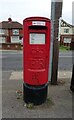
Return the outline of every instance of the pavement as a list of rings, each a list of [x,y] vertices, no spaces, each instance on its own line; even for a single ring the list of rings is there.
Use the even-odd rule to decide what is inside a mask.
[[[72,72],[70,71],[59,71],[58,76],[58,85],[53,85],[49,84],[48,89],[48,95],[47,100],[44,104],[36,106],[32,106],[34,107],[31,109],[26,107],[26,103],[23,101],[23,97],[22,93],[23,89],[22,87],[23,81],[23,76],[22,78],[23,72],[21,71],[3,71],[2,78],[2,118],[72,118],[72,92],[70,90],[70,85]],[[20,91],[20,94],[18,94],[18,91]],[[7,82],[6,80],[7,78]]]

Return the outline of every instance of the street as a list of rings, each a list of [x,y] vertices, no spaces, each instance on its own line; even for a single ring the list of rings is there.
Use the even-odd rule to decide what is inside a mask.
[[[23,64],[22,57],[23,59],[22,51],[10,51],[6,52],[8,51],[3,51],[2,54],[2,71],[7,71],[14,70],[14,71],[18,70],[22,70],[23,68],[22,62]]]
[[[21,51],[10,51],[12,52],[8,51],[3,51],[2,54],[2,71],[9,71],[11,70],[15,71],[19,70],[23,70],[23,52]],[[72,52],[70,51],[66,52],[59,52],[59,60],[58,69],[61,70],[72,70]]]
[[[48,90],[48,98],[50,98],[51,99],[53,104],[49,104],[49,102],[45,102],[45,103],[39,106],[34,106],[34,108],[33,109],[29,109],[27,108],[25,103],[24,103],[22,94],[21,92],[20,99],[17,99],[18,93],[17,95],[17,90],[18,90],[22,91],[23,77],[23,72],[22,74],[23,66],[23,56],[22,51],[2,51],[2,55],[0,50],[0,60],[2,57],[2,117],[5,118],[72,118],[72,94],[69,88],[70,86],[70,82],[71,76],[68,75],[68,72],[67,74],[63,79],[59,78],[59,81],[61,81],[61,83],[59,82],[60,83],[56,86],[53,86],[49,85]],[[71,51],[69,52],[60,52],[59,55],[59,65],[58,67],[59,71],[66,71],[71,72],[72,66],[72,55]],[[67,79],[66,76],[69,76]]]

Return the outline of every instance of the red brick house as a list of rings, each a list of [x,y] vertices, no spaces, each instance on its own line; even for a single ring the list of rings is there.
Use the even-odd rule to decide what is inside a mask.
[[[20,44],[24,41],[22,41],[23,35],[23,28],[22,24],[21,24],[18,22],[14,21],[13,22],[11,18],[8,18],[8,21],[2,21],[0,24],[0,44]]]

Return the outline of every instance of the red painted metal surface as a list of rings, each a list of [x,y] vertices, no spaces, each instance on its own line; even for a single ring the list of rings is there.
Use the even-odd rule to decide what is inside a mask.
[[[24,37],[23,42],[23,68],[24,66],[23,71],[24,83],[26,83],[30,85],[37,85],[37,86],[45,84],[48,82],[48,74],[49,64],[50,48],[50,31],[51,25],[50,27],[51,23],[50,20],[48,18],[40,17],[29,17],[31,18],[26,18],[23,22]],[[36,43],[33,43],[34,42]]]

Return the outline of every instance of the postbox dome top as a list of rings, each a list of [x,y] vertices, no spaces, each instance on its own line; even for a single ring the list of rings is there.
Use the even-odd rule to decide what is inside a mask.
[[[45,17],[35,16],[31,17],[28,17],[23,20],[26,21],[30,21],[35,20],[33,21],[37,20],[42,21],[46,21],[50,22],[50,19]]]

